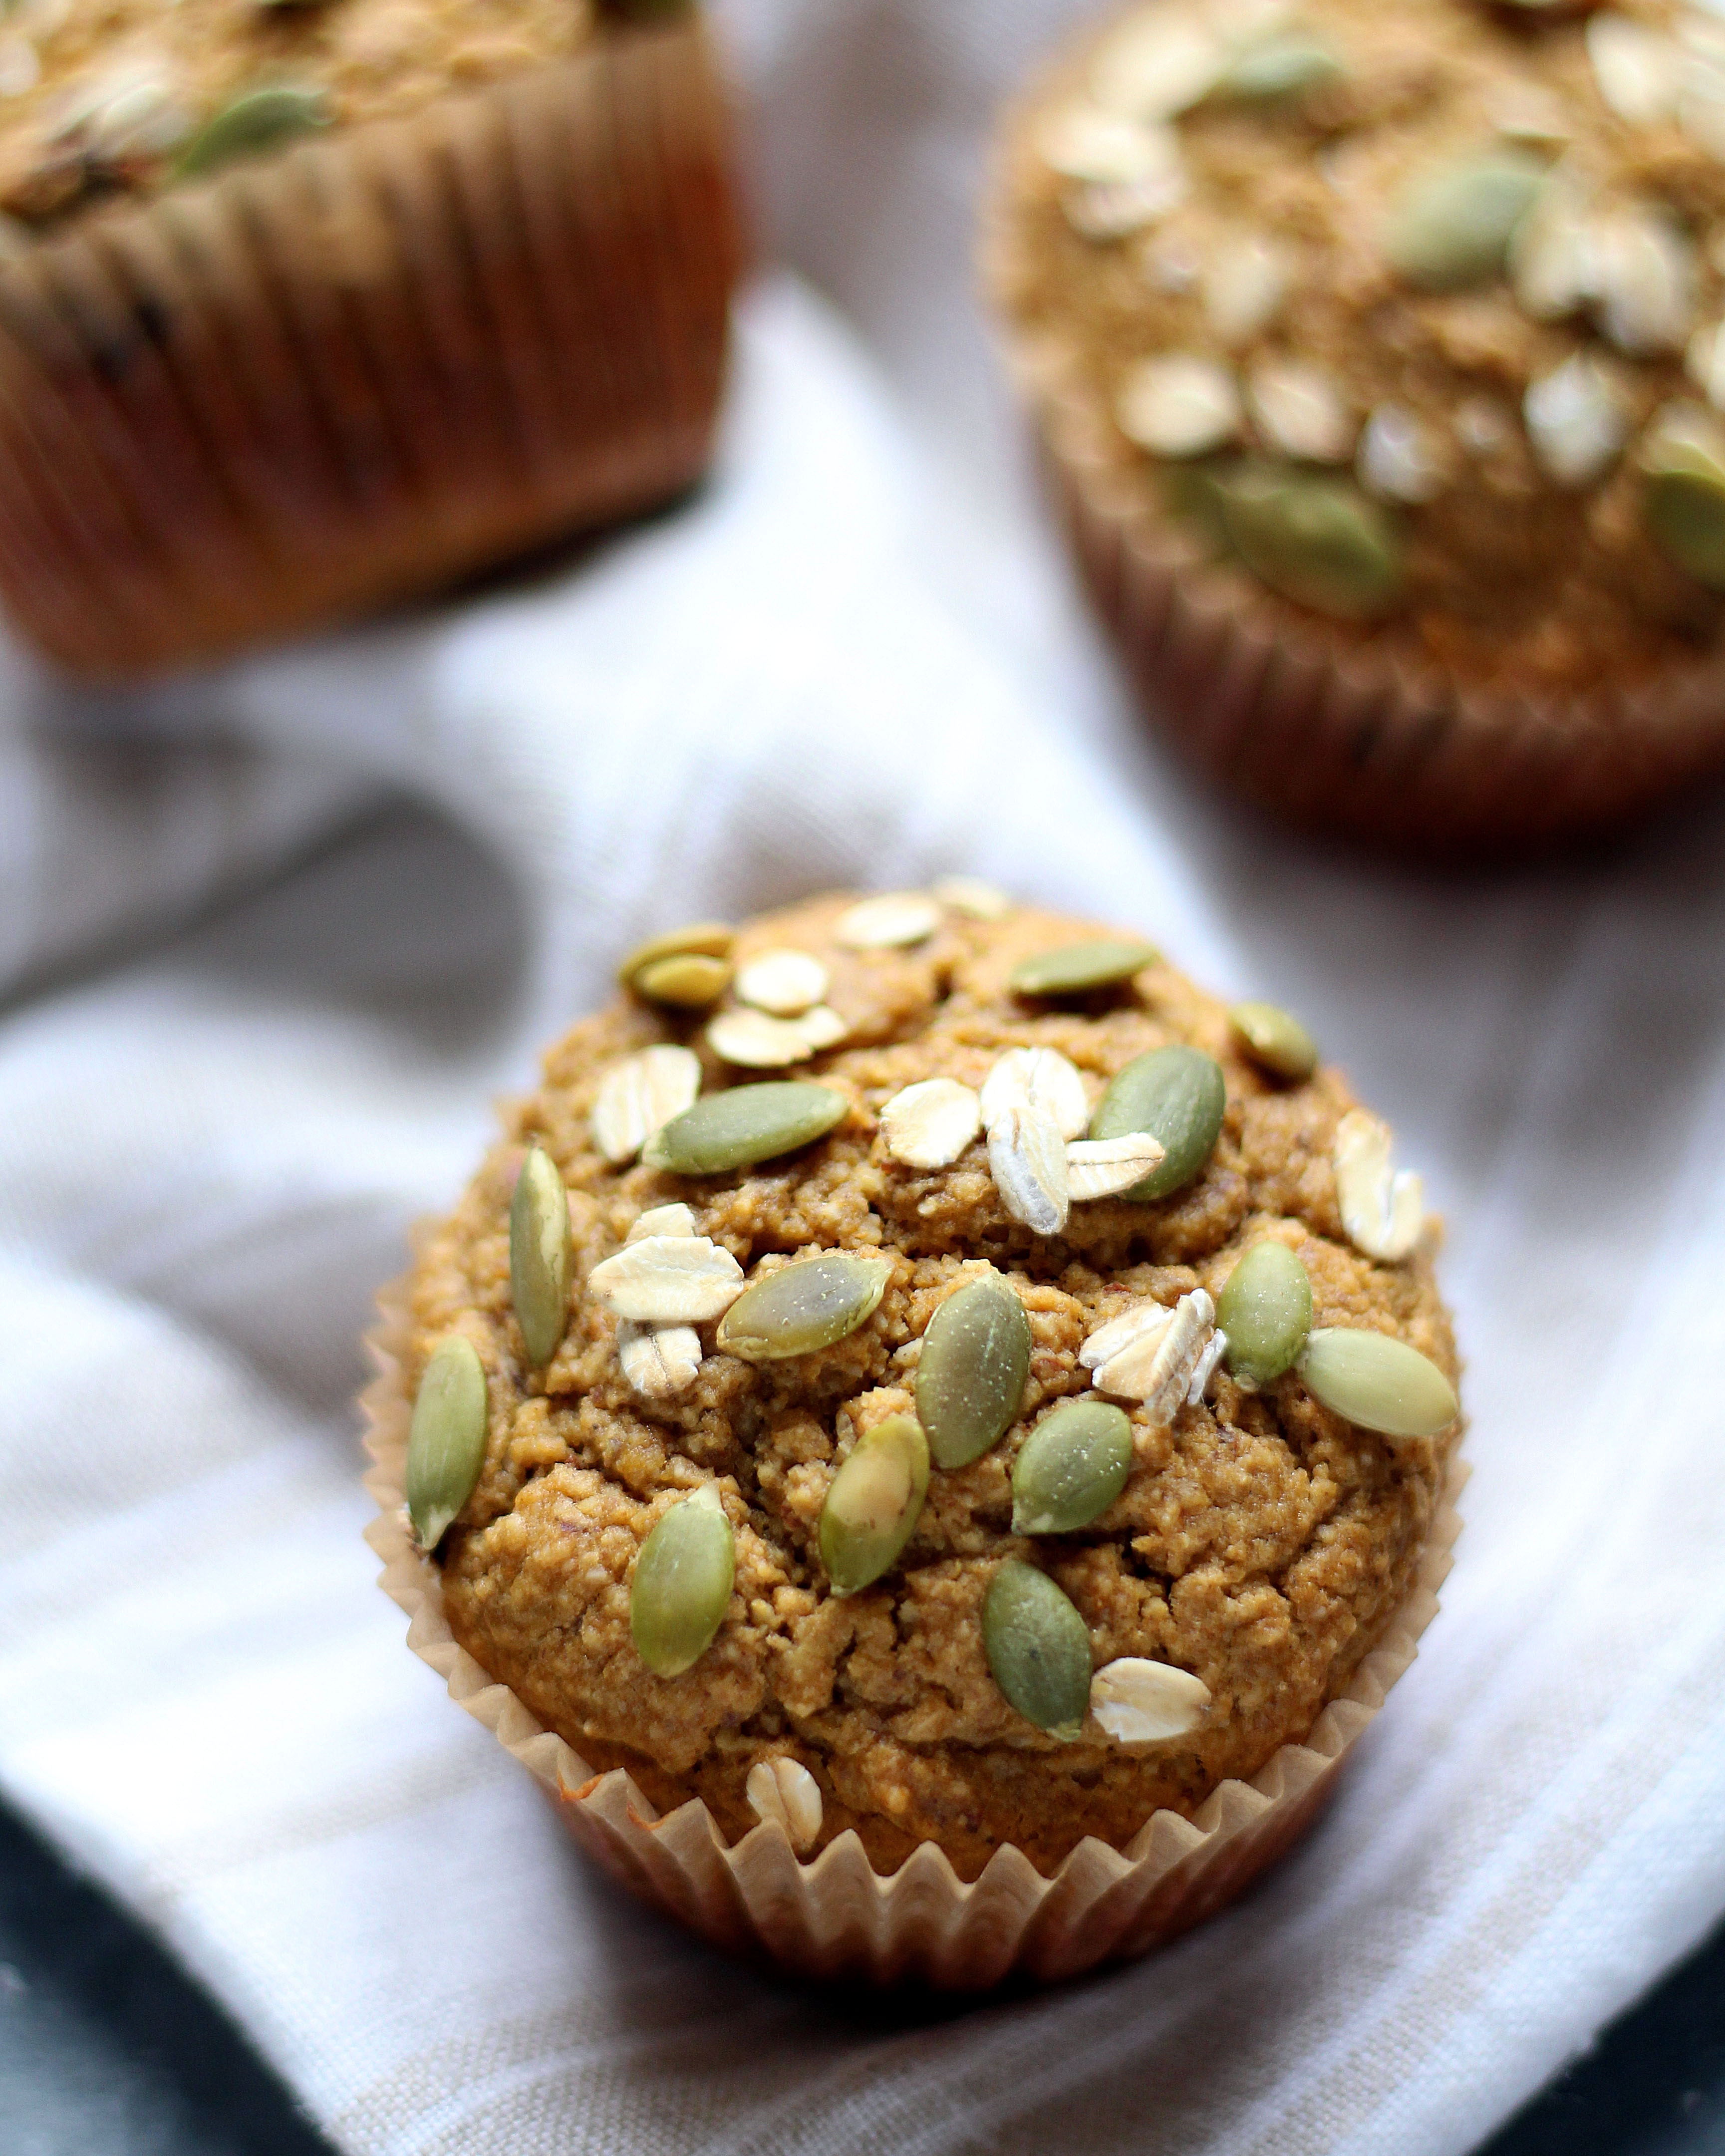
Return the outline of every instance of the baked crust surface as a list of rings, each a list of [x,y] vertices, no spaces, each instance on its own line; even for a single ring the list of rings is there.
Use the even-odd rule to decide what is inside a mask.
[[[1086,1834],[1122,1845],[1158,1806],[1190,1815],[1222,1779],[1250,1775],[1311,1722],[1375,1642],[1409,1589],[1457,1433],[1390,1445],[1324,1410],[1291,1373],[1252,1394],[1219,1372],[1204,1401],[1155,1430],[1134,1407],[1136,1463],[1120,1499],[1087,1530],[1033,1541],[1011,1534],[1011,1464],[1030,1425],[1052,1401],[1090,1389],[1076,1355],[1086,1335],[1136,1297],[1219,1291],[1247,1245],[1269,1234],[1289,1242],[1311,1273],[1317,1322],[1394,1332],[1455,1377],[1455,1344],[1425,1248],[1399,1265],[1373,1263],[1347,1242],[1338,1213],[1331,1146],[1353,1096],[1333,1070],[1290,1086],[1266,1079],[1231,1044],[1224,1008],[1164,964],[1063,1009],[1025,1001],[1007,983],[1020,958],[1098,933],[1095,926],[1023,908],[993,923],[952,915],[916,950],[847,951],[831,935],[846,899],[830,896],[749,922],[733,955],[788,946],[819,957],[850,1038],[799,1071],[848,1095],[852,1110],[830,1137],[785,1158],[709,1178],[605,1164],[588,1127],[599,1081],[622,1055],[661,1040],[685,1040],[702,1055],[705,1093],[748,1079],[716,1061],[692,1022],[624,997],[560,1041],[455,1212],[424,1246],[412,1285],[411,1385],[438,1340],[456,1330],[475,1342],[489,1380],[489,1441],[479,1484],[439,1550],[449,1622],[460,1643],[598,1770],[624,1765],[662,1810],[698,1794],[731,1837],[754,1825],[743,1785],[757,1760],[788,1753],[816,1775],[824,1803],[821,1842],[853,1827],[882,1871],[932,1838],[969,1878],[1006,1842],[1049,1871]],[[917,1172],[886,1158],[878,1111],[903,1086],[938,1075],[978,1086],[1004,1049],[1050,1045],[1076,1064],[1092,1097],[1132,1057],[1177,1040],[1203,1047],[1223,1065],[1229,1102],[1215,1152],[1195,1181],[1167,1201],[1076,1204],[1062,1235],[1040,1238],[1003,1209],[980,1138],[950,1168]],[[838,1247],[890,1256],[892,1279],[871,1318],[829,1349],[760,1367],[716,1352],[706,1324],[699,1378],[680,1399],[648,1406],[619,1368],[614,1321],[582,1285],[645,1209],[680,1200],[752,1276],[762,1260]],[[875,1585],[845,1600],[829,1594],[816,1529],[834,1469],[860,1430],[908,1409],[922,1334],[944,1295],[988,1265],[1013,1282],[1035,1342],[1021,1414],[993,1450],[963,1470],[934,1472],[919,1524],[899,1563]],[[1084,1615],[1095,1661],[1150,1656],[1200,1676],[1214,1706],[1191,1736],[1126,1751],[1096,1732],[1061,1744],[1020,1718],[995,1686],[980,1640],[980,1602],[999,1560],[1016,1554],[1045,1567]],[[728,1614],[707,1652],[681,1677],[650,1675],[631,1642],[629,1587],[637,1551],[670,1498],[715,1479],[736,1534],[737,1573]],[[547,1371],[530,1376],[511,1304],[508,1207],[526,1140],[546,1146],[567,1184],[575,1264],[569,1329]]]

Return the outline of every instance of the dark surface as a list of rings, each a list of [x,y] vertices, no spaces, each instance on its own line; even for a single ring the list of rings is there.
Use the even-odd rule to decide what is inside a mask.
[[[128,1917],[71,1871],[13,1815],[0,1808],[0,2149],[7,2156],[332,2156],[328,2144],[300,2117],[286,2089],[250,2050],[233,2025]],[[1599,2046],[1493,2138],[1478,2156],[1725,2156],[1725,1927],[1605,2035]]]

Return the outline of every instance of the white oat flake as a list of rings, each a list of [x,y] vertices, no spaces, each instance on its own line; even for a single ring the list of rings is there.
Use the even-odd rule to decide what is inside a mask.
[[[880,1125],[889,1157],[902,1164],[923,1170],[948,1166],[960,1157],[982,1129],[983,1108],[974,1090],[949,1078],[935,1078],[913,1084],[892,1096],[880,1109]]]
[[[1053,1117],[1034,1106],[1009,1106],[988,1124],[988,1147],[991,1171],[1002,1202],[1009,1214],[1040,1235],[1060,1234],[1066,1224],[1070,1207],[1065,1141]]]
[[[1097,1390],[1142,1401],[1154,1424],[1171,1422],[1187,1397],[1214,1332],[1214,1306],[1207,1292],[1200,1288],[1182,1296],[1170,1312],[1153,1303],[1140,1322],[1140,1328],[1117,1347],[1112,1344],[1135,1312],[1103,1328],[1084,1344],[1079,1359],[1092,1370],[1092,1384]]]
[[[593,1140],[603,1158],[614,1167],[629,1162],[663,1125],[692,1106],[701,1090],[701,1070],[699,1059],[691,1050],[662,1043],[627,1056],[605,1073],[599,1085],[590,1120]]]
[[[1153,1743],[1189,1732],[1203,1721],[1213,1702],[1209,1689],[1192,1673],[1146,1658],[1124,1656],[1101,1666],[1092,1676],[1090,1697],[1091,1712],[1106,1733],[1119,1743]]]
[[[1091,1202],[1120,1194],[1149,1175],[1166,1158],[1166,1148],[1148,1133],[1133,1133],[1115,1138],[1070,1142],[1066,1149],[1069,1193],[1072,1203]]]
[[[593,1269],[587,1285],[596,1300],[617,1317],[644,1324],[694,1324],[721,1317],[743,1291],[743,1270],[730,1251],[706,1237],[653,1235],[628,1245]]]
[[[1063,1140],[1078,1138],[1086,1127],[1090,1110],[1082,1075],[1066,1056],[1051,1048],[1036,1047],[1004,1050],[991,1068],[981,1090],[980,1106],[984,1124],[990,1127],[1010,1107],[1034,1108],[1051,1118]]]
[[[1344,1116],[1337,1127],[1332,1156],[1339,1209],[1348,1239],[1367,1255],[1385,1262],[1395,1262],[1409,1255],[1417,1241],[1423,1224],[1423,1184],[1419,1174],[1392,1169],[1393,1133],[1388,1125],[1364,1111],[1354,1110]]]

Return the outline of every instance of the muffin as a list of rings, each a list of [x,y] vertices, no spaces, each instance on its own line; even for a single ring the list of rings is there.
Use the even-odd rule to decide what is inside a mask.
[[[1389,11],[1363,0],[1159,0],[1115,20],[1058,66],[1007,124],[985,244],[987,274],[1082,575],[1155,719],[1189,756],[1266,808],[1311,826],[1406,847],[1505,851],[1618,824],[1725,760],[1725,23],[1664,0],[1593,9],[1421,0]]]
[[[416,1614],[414,1642],[536,1758],[578,1833],[625,1876],[713,1934],[809,1966],[989,1982],[1014,1965],[1056,1974],[1163,1938],[1230,1896],[1312,1815],[1347,1744],[1413,1651],[1454,1527],[1445,1502],[1459,1429],[1451,1328],[1435,1284],[1420,1187],[1293,1019],[1263,1004],[1225,1009],[1136,939],[1003,901],[966,882],[935,896],[825,897],[745,925],[680,932],[631,956],[620,999],[560,1042],[454,1214],[428,1232],[383,1337],[385,1375],[370,1398],[388,1584]]]
[[[699,478],[709,458],[739,251],[725,105],[701,23],[689,10],[577,0],[21,0],[0,43],[0,598],[17,629],[65,667],[119,679],[221,654],[440,586],[526,549],[662,502]]]

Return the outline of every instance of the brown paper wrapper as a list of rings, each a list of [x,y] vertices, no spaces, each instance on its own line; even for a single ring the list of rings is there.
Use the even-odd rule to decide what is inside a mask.
[[[1047,490],[1090,598],[1116,645],[1147,717],[1191,763],[1276,816],[1321,834],[1439,856],[1510,855],[1623,828],[1686,785],[1725,771],[1725,652],[1624,685],[1602,682],[1584,695],[1559,696],[1476,685],[1408,660],[1386,637],[1368,637],[1282,601],[1238,568],[1207,558],[1196,538],[1160,510],[1058,338],[1033,336],[1012,320],[1016,243],[1005,185],[997,183],[983,239],[983,275],[1004,332],[1007,366],[1029,410]]]
[[[729,300],[742,258],[726,107],[706,35],[693,15],[663,29],[609,31],[567,61],[440,101],[408,121],[363,124],[162,196],[97,214],[0,266],[0,599],[28,638],[74,672],[119,680],[221,654],[439,587],[500,559],[661,503],[698,479],[708,463],[724,371]]]
[[[1410,1594],[1379,1641],[1300,1743],[1284,1744],[1250,1781],[1224,1781],[1190,1821],[1169,1810],[1155,1812],[1123,1851],[1086,1838],[1049,1878],[1014,1847],[999,1849],[973,1884],[962,1881],[939,1847],[925,1843],[889,1877],[877,1875],[850,1830],[803,1862],[779,1825],[761,1824],[730,1847],[699,1799],[661,1816],[622,1769],[597,1774],[454,1640],[444,1611],[439,1570],[413,1543],[403,1498],[411,1403],[403,1371],[411,1330],[404,1278],[379,1296],[380,1322],[366,1343],[379,1373],[361,1397],[372,1466],[365,1484],[380,1509],[365,1538],[385,1563],[380,1584],[409,1615],[408,1646],[445,1679],[449,1694],[540,1781],[573,1839],[614,1878],[717,1945],[816,1977],[918,1981],[948,1989],[984,1989],[1013,1975],[1054,1981],[1161,1945],[1224,1906],[1298,1838],[1322,1809],[1353,1748],[1414,1656],[1433,1614],[1460,1523],[1454,1505],[1466,1471],[1455,1460]]]

